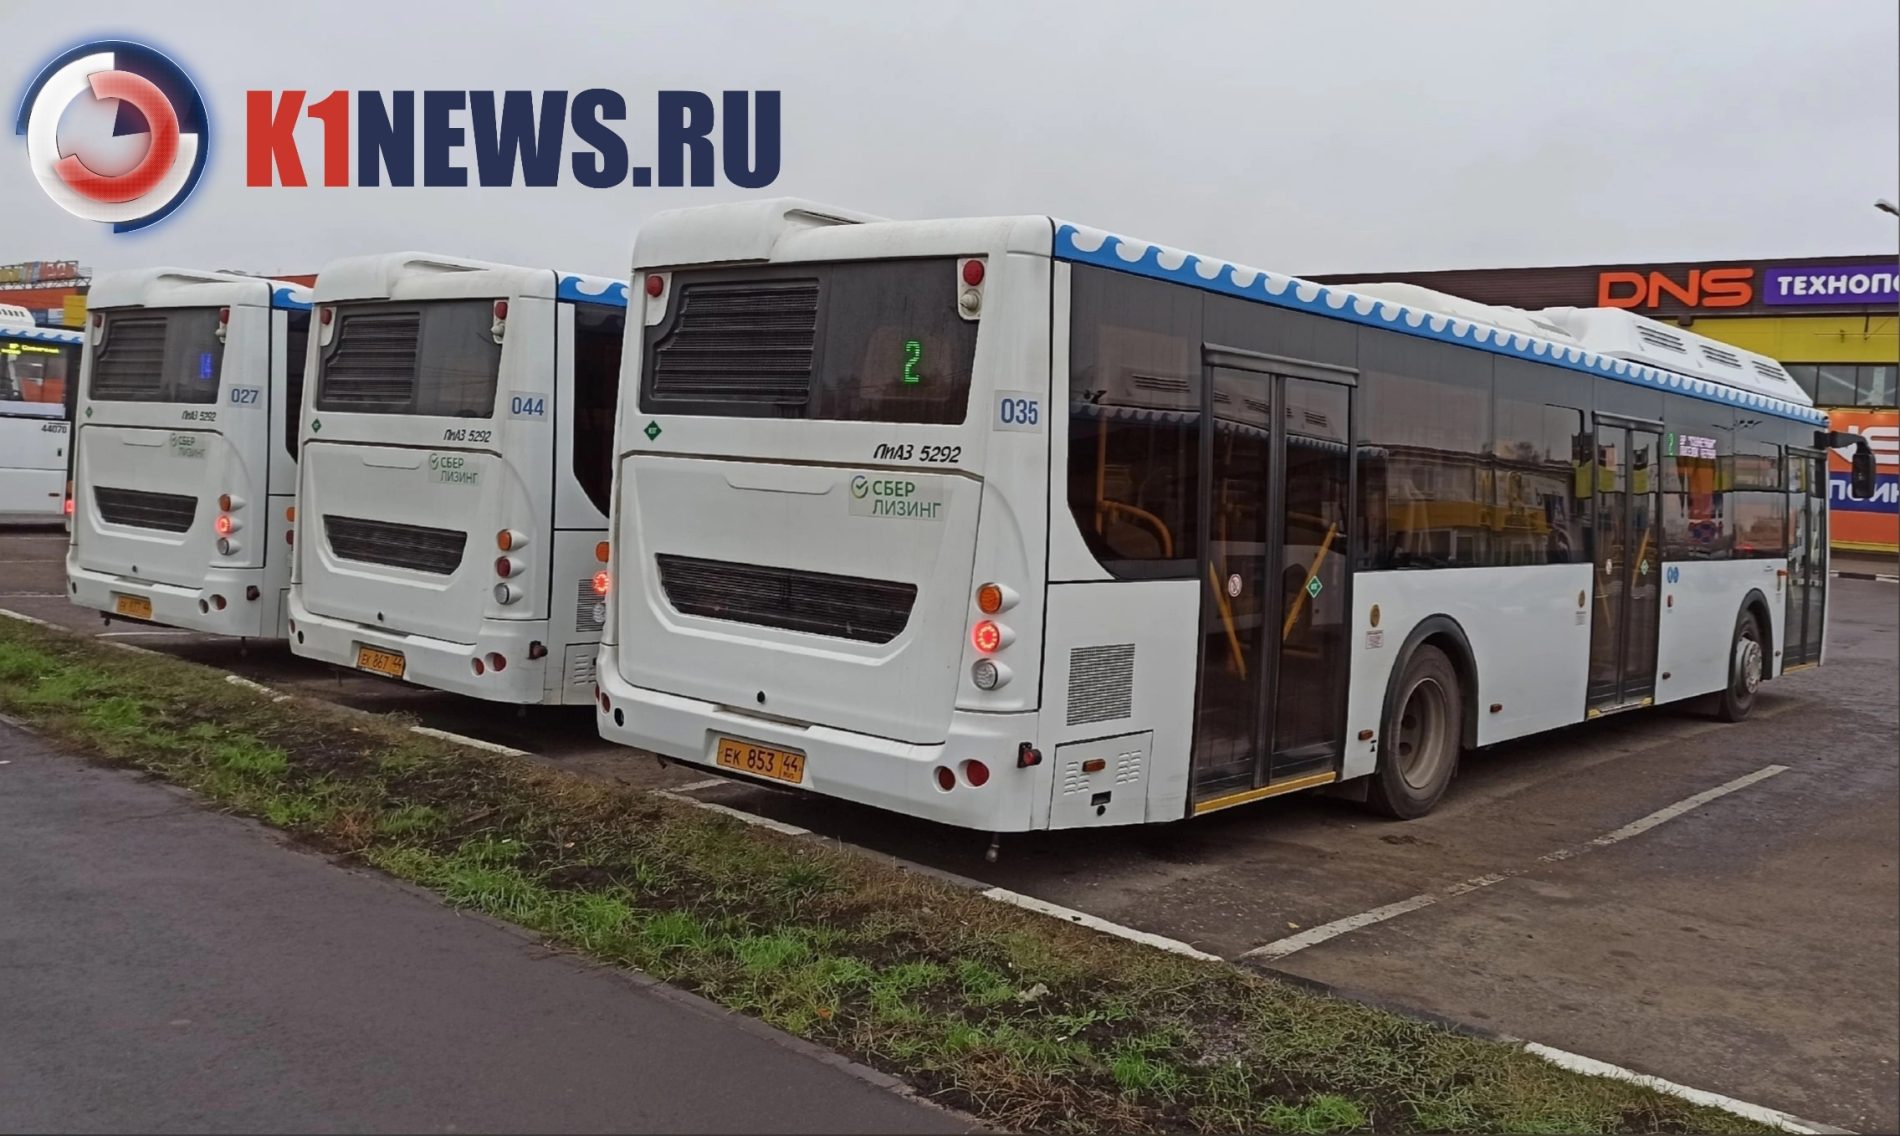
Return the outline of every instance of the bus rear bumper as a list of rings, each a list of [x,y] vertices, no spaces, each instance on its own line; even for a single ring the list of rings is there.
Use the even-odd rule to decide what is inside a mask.
[[[1037,713],[953,714],[947,742],[928,744],[908,743],[816,725],[801,725],[734,712],[715,703],[635,686],[621,679],[614,647],[602,646],[597,681],[609,707],[595,706],[602,738],[724,774],[715,757],[721,737],[805,754],[802,782],[795,786],[738,773],[736,779],[776,787],[814,792],[949,825],[989,832],[1016,832],[1047,826],[1046,816],[1038,821],[1033,802],[1049,798],[1049,764],[1018,768],[1018,745],[1036,737]],[[965,762],[980,760],[989,772],[984,785],[972,785]],[[948,791],[938,785],[938,768],[949,769],[956,782]]]
[[[277,620],[277,597],[267,583],[267,569],[209,569],[199,587],[150,582],[81,567],[69,557],[67,567],[70,598],[75,605],[98,610],[110,616],[126,617],[197,632],[245,638],[274,639],[281,633]],[[149,605],[149,615],[139,608],[138,600]]]
[[[547,642],[548,626],[545,621],[482,620],[478,623],[475,643],[462,643],[382,629],[308,612],[294,588],[290,600],[290,648],[295,655],[477,699],[512,704],[560,703],[562,691],[547,691],[548,657],[531,658],[531,649]],[[366,647],[402,658],[402,672],[399,676],[366,668],[360,649]],[[489,662],[491,654],[501,656],[505,665],[499,672]],[[476,672],[476,661],[481,660],[481,672]]]

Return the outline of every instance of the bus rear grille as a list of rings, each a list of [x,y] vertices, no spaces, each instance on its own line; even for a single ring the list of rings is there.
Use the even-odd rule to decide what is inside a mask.
[[[1071,652],[1068,686],[1067,724],[1071,726],[1127,718],[1132,714],[1134,644],[1118,644],[1074,648]]]
[[[111,318],[108,336],[95,356],[89,391],[89,396],[96,399],[134,401],[157,398],[163,385],[163,369],[168,323],[164,315],[145,316],[114,314]]]
[[[185,495],[94,486],[95,505],[100,517],[109,523],[172,532],[184,532],[190,529],[195,519],[197,498]]]
[[[323,524],[331,549],[339,558],[408,569],[440,575],[451,575],[462,561],[467,536],[465,532],[325,514]]]
[[[330,409],[406,408],[412,401],[415,383],[421,315],[417,312],[344,314],[339,322],[336,347],[323,367],[319,397],[323,406]]]
[[[577,633],[589,634],[602,632],[604,625],[604,597],[595,589],[593,576],[579,579],[577,591],[575,629]]]
[[[812,377],[819,290],[816,279],[742,283],[686,283],[681,290],[678,313],[669,331],[653,345],[648,389],[653,398],[686,401],[713,401],[801,405],[808,401]]]
[[[889,643],[905,628],[917,594],[916,585],[856,577],[660,554],[656,559],[662,588],[670,604],[683,614],[760,625],[870,643]]]

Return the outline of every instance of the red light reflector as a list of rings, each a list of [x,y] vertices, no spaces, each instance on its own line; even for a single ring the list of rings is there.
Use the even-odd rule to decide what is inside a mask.
[[[67,497],[64,502],[64,511],[67,516],[72,516],[75,512],[75,502],[73,498]]]
[[[333,322],[334,316],[334,309],[326,306],[319,310],[319,320],[322,325],[328,326]]]
[[[972,644],[980,651],[986,654],[993,653],[1001,648],[1002,632],[997,624],[989,620],[983,620],[974,625],[972,633]]]
[[[472,672],[478,676],[482,675],[485,670],[484,663],[481,658],[478,657],[471,659]]]
[[[498,577],[505,579],[512,575],[515,563],[510,557],[502,556],[495,561],[495,571]]]
[[[964,775],[969,784],[973,787],[980,787],[986,784],[989,779],[990,773],[985,763],[977,760],[971,760],[964,763]]]
[[[664,290],[665,282],[662,276],[656,274],[647,276],[645,283],[646,295],[656,298],[660,296]]]
[[[962,267],[962,279],[966,285],[974,287],[982,283],[985,273],[984,263],[976,258],[965,261]]]
[[[610,590],[611,582],[609,573],[602,571],[595,573],[592,582],[593,589],[598,595],[606,596]]]
[[[956,781],[955,776],[949,768],[940,766],[935,769],[935,777],[938,787],[945,792],[955,789]]]
[[[498,653],[490,653],[487,657],[489,668],[498,673],[506,670],[507,662],[506,657]]]

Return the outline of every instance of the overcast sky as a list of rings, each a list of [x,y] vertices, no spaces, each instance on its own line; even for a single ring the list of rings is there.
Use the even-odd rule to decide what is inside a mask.
[[[101,270],[157,263],[310,272],[337,255],[410,248],[625,276],[634,228],[654,210],[748,196],[797,195],[895,217],[1043,212],[1279,271],[1312,272],[1893,252],[1900,222],[1873,209],[1875,197],[1900,198],[1900,7],[1891,0],[1715,0],[1438,3],[931,2],[678,3],[329,0],[319,5],[0,2],[8,124],[33,73],[58,50],[104,34],[144,40],[173,54],[200,82],[213,116],[212,162],[195,196],[173,217],[144,232],[122,236],[62,213],[36,186],[17,135],[0,142],[0,261],[77,258]],[[655,91],[781,89],[784,109],[782,174],[768,190],[581,188],[568,173],[559,189],[257,189],[242,184],[246,89],[562,89],[613,88],[627,97],[635,159],[649,160]],[[300,135],[312,165],[320,143],[308,127]]]

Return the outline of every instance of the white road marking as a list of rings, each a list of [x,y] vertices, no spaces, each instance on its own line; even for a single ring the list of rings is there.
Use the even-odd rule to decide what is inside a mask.
[[[790,836],[809,836],[813,834],[811,830],[715,803],[697,799],[674,790],[651,790],[657,795],[698,808],[722,814],[751,825]]]
[[[1616,1065],[1533,1042],[1523,1043],[1524,1050],[1569,1071],[1633,1083],[1707,1107],[1719,1109],[1755,1122],[1793,1133],[1808,1134],[1844,1131],[1800,1120],[1784,1112],[1633,1071]]]
[[[999,887],[991,887],[979,893],[985,898],[1036,912],[1145,945],[1203,961],[1224,962],[1221,956],[1200,950],[1184,942],[1122,925],[1092,915]]]
[[[422,735],[508,756],[521,757],[529,757],[536,756],[526,751],[456,733],[421,726],[412,726],[409,731]]]
[[[40,626],[54,626],[47,621],[8,609],[0,608],[0,615],[14,620]]]
[[[0,595],[9,599],[26,598],[64,598],[64,593],[26,592],[5,592]]]
[[[155,636],[188,637],[194,632],[178,629],[158,628],[101,632],[95,637],[108,639],[118,637]]]
[[[271,695],[275,693],[272,689],[264,685],[234,674],[227,674],[224,679],[227,683],[267,695]]]
[[[692,793],[733,783],[725,778],[711,778],[699,781],[676,787],[672,792],[679,793]]]
[[[1529,872],[1540,865],[1560,862],[1628,839],[1723,796],[1788,770],[1786,766],[1772,765],[1684,799],[1580,845],[1554,851],[1539,857],[1536,863],[1462,881],[1441,890],[1419,894],[1308,929],[1243,952],[1238,958],[1273,961],[1348,933]]]

